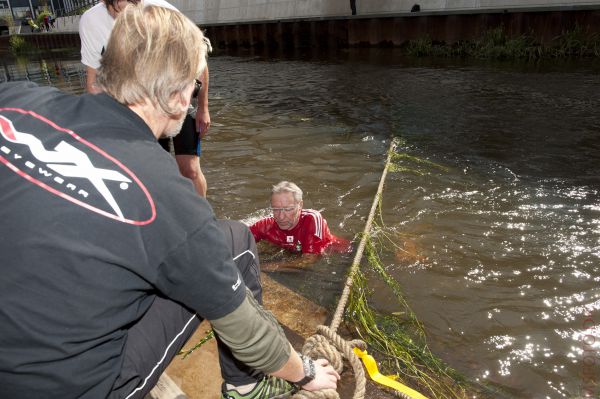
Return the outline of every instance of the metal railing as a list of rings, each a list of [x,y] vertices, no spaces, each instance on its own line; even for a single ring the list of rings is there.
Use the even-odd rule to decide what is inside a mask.
[[[99,0],[84,0],[70,1],[68,0],[63,3],[64,8],[59,8],[55,9],[55,17],[61,17],[77,15],[83,14],[84,11],[93,6],[99,2]]]

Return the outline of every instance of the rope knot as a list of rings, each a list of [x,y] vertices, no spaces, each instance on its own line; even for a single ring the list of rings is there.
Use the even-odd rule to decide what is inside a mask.
[[[353,351],[354,346],[364,350],[366,349],[366,345],[363,341],[359,340],[346,341],[340,336],[327,326],[319,325],[317,328],[317,333],[306,340],[302,350],[303,354],[313,359],[324,358],[332,365],[337,372],[341,374],[343,370],[343,361],[342,356],[348,360],[354,371],[356,384],[355,393],[352,399],[359,399],[364,398],[366,387],[366,379],[360,360]],[[291,398],[295,399],[339,399],[339,394],[334,390],[329,389],[309,392],[302,389]]]

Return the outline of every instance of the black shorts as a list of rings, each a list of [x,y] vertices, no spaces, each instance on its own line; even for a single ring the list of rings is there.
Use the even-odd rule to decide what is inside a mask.
[[[114,384],[112,392],[108,395],[108,399],[143,399],[154,386],[172,359],[196,330],[202,319],[186,308],[171,300],[157,296],[149,309],[138,322],[128,329],[126,342],[123,352],[124,358],[121,371]],[[260,268],[258,255],[254,238],[248,227],[241,222],[229,220],[218,220],[217,222],[231,251],[232,258],[247,288],[251,290],[254,298],[262,304],[262,288],[260,280]],[[223,379],[234,385],[243,385],[255,382],[262,378],[262,373],[239,362],[217,336],[219,362]]]
[[[188,115],[187,114],[179,134],[173,138],[173,147],[175,155],[193,155],[200,156],[201,148],[200,137],[195,127],[195,119]],[[159,139],[159,142],[164,149],[170,152],[170,143],[171,139],[167,138]]]

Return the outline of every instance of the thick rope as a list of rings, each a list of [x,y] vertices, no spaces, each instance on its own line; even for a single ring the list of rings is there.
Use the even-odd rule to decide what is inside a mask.
[[[378,189],[376,194],[364,229],[362,238],[360,242],[343,291],[331,324],[331,329],[336,332],[341,322],[346,304],[350,294],[350,290],[352,286],[354,277],[360,265],[366,243],[376,211],[382,195],[385,181],[394,151],[397,145],[397,140],[393,139],[390,144],[387,160],[379,183]]]
[[[301,353],[314,359],[319,358],[327,359],[337,372],[341,373],[343,369],[343,362],[340,353],[348,360],[354,371],[356,384],[353,399],[363,399],[366,391],[366,380],[365,373],[359,358],[353,351],[353,347],[358,347],[362,350],[366,350],[366,344],[360,340],[347,341],[340,337],[336,332],[341,323],[355,275],[360,265],[368,236],[371,229],[372,222],[382,195],[384,184],[394,151],[397,145],[397,140],[393,139],[390,144],[387,159],[371,209],[370,213],[363,231],[363,235],[359,245],[335,313],[332,319],[331,328],[321,325],[317,327],[318,334],[312,336],[307,339]],[[291,398],[295,399],[340,399],[336,390],[329,389],[318,391],[309,391],[301,390]]]

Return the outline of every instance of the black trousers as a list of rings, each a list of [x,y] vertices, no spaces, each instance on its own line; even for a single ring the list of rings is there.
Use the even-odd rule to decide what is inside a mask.
[[[120,375],[114,385],[109,398],[144,398],[157,382],[162,373],[201,323],[202,319],[178,303],[158,296],[148,311],[139,322],[129,329],[125,349],[125,357]],[[232,256],[246,285],[252,292],[257,301],[262,304],[262,292],[259,263],[255,241],[247,226],[240,222],[228,220],[220,220],[219,225],[224,234],[231,250]],[[235,385],[243,385],[258,381],[264,375],[258,371],[251,369],[233,357],[228,347],[221,342],[217,337],[221,373],[225,382]]]

